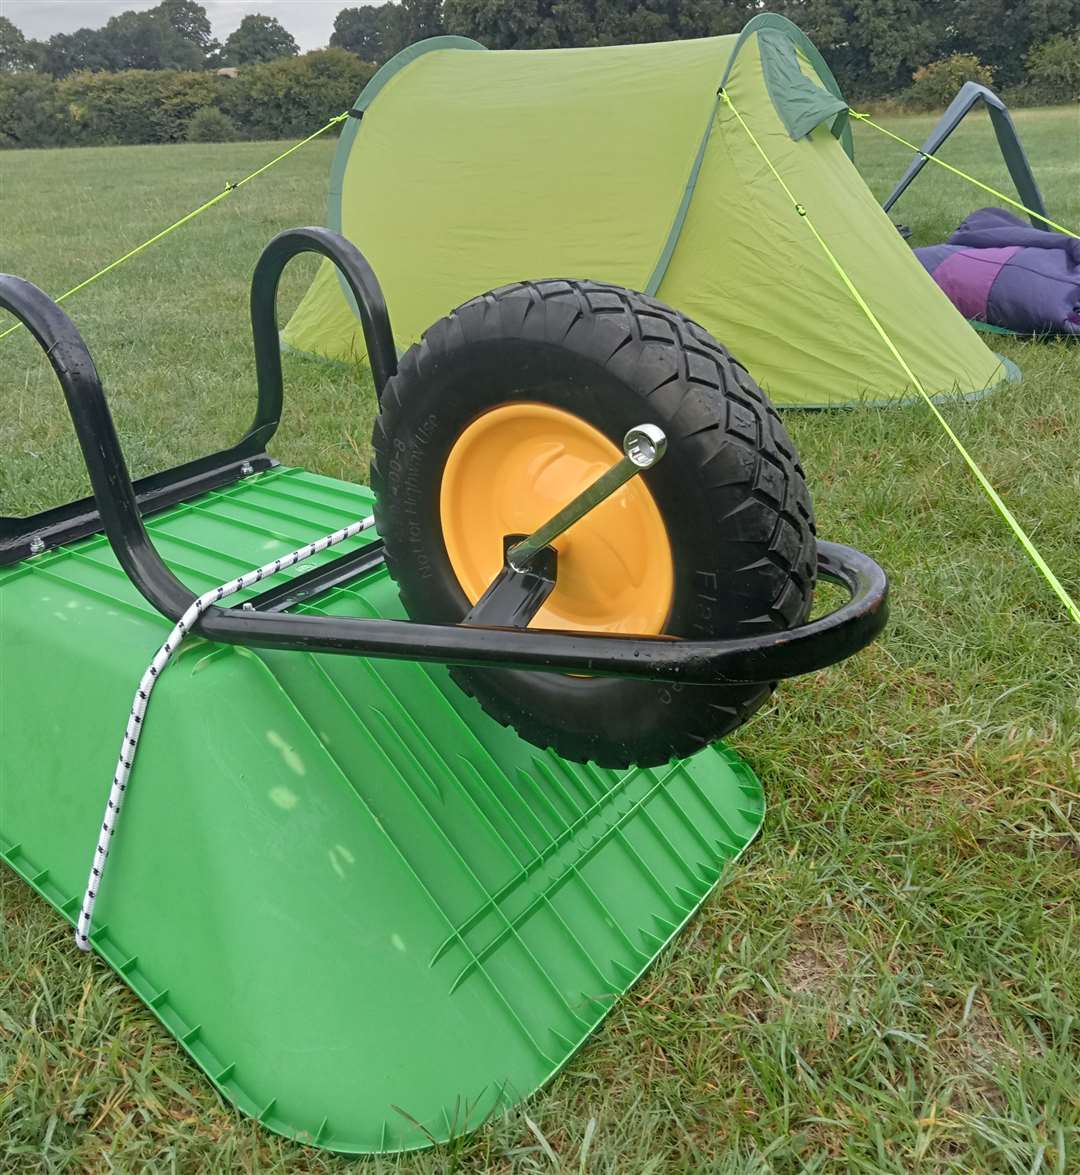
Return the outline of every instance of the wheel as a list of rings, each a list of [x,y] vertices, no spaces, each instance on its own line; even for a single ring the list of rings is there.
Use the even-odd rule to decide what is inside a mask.
[[[808,617],[817,567],[812,504],[793,444],[768,401],[744,369],[701,327],[646,295],[592,281],[541,281],[507,286],[473,299],[430,328],[386,387],[374,431],[372,476],[377,526],[385,542],[387,563],[409,616],[422,622],[457,623],[502,567],[505,535],[531,532],[620,458],[623,434],[638,423],[657,423],[668,436],[668,452],[654,468],[632,480],[553,543],[558,553],[557,586],[529,627],[707,638],[754,635],[799,624]],[[685,685],[510,670],[455,668],[452,678],[493,717],[528,740],[572,759],[607,766],[654,765],[691,754],[744,722],[766,699],[774,686]]]

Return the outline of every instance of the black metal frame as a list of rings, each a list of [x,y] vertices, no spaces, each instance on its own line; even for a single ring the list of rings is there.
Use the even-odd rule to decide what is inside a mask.
[[[0,566],[15,563],[32,554],[105,530],[111,536],[109,518],[115,528],[133,512],[148,515],[277,464],[265,451],[279,425],[283,407],[283,382],[276,312],[277,289],[284,266],[297,254],[311,251],[331,259],[342,271],[359,306],[377,392],[396,371],[396,352],[385,303],[375,275],[361,253],[346,240],[321,228],[305,228],[278,235],[261,254],[252,281],[251,316],[257,372],[257,404],[252,424],[238,442],[227,449],[136,481],[132,486],[95,366],[80,334],[65,312],[35,285],[17,277],[0,274],[0,307],[10,312],[28,328],[47,355],[61,385],[90,476],[93,496],[24,518],[0,516]]]
[[[509,550],[529,536],[522,534],[504,535],[504,565],[500,572],[464,618],[462,624],[476,626],[526,628],[555,588],[557,576],[557,551],[549,546],[541,547],[524,569],[512,565],[509,559]]]
[[[385,562],[384,544],[381,539],[374,539],[355,550],[292,578],[276,587],[270,588],[246,601],[248,608],[268,612],[283,611],[312,599],[324,592],[347,584],[382,567]]]
[[[977,103],[982,102],[987,107],[1000,150],[1021,200],[1026,206],[1041,216],[1046,214],[1043,198],[1007,107],[1000,97],[986,86],[970,81],[965,83],[948,107],[895,188],[883,205],[883,210],[888,212],[924,167],[929,157],[935,154],[948,137]],[[1031,223],[1035,228],[1050,229],[1049,224],[1035,216],[1030,216]]]
[[[524,627],[551,590],[557,570],[553,553],[526,573],[504,571],[461,625],[287,613],[284,609],[372,570],[382,562],[381,544],[372,544],[255,598],[243,609],[214,607],[204,613],[197,630],[210,640],[261,648],[344,654],[484,667],[510,668],[705,684],[768,682],[820,669],[860,650],[880,633],[887,616],[887,580],[881,568],[863,553],[834,544],[818,542],[818,574],[844,587],[851,598],[836,611],[797,628],[749,638],[698,640],[528,630]],[[290,258],[309,251],[329,258],[343,272],[359,308],[377,394],[396,370],[396,352],[385,302],[374,274],[359,251],[343,238],[320,227],[283,232],[266,247],[253,276],[251,307],[258,382],[256,419],[240,443],[220,453],[132,484],[97,371],[79,332],[63,310],[34,285],[17,277],[0,275],[0,306],[22,321],[43,348],[61,384],[89,474],[94,498],[26,519],[0,518],[0,565],[16,562],[47,547],[103,530],[122,568],[145,598],[170,619],[177,620],[196,598],[164,563],[147,534],[141,515],[187,499],[274,463],[265,450],[278,425],[284,400],[275,303],[280,275]]]

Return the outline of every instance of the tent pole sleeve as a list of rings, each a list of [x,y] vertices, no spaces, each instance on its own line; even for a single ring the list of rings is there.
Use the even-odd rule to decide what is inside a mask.
[[[707,124],[699,145],[681,200],[671,227],[653,271],[644,288],[644,293],[655,297],[666,273],[683,228],[694,194],[709,141],[715,125],[720,103],[720,99],[718,95],[712,106]]]

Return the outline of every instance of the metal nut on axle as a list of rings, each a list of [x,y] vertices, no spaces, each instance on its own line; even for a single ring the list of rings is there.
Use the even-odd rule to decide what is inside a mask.
[[[637,468],[649,469],[664,456],[667,446],[666,435],[660,427],[652,424],[643,424],[629,429],[624,438],[623,447],[624,454]]]

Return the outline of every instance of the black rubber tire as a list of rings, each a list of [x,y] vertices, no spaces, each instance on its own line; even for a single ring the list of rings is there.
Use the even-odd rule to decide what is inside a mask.
[[[478,415],[499,404],[520,400],[545,402],[578,414],[620,446],[627,428],[646,422],[659,424],[668,436],[668,455],[644,475],[669,532],[675,567],[675,598],[666,631],[674,636],[705,638],[758,634],[798,625],[809,615],[816,572],[815,531],[811,501],[793,444],[774,410],[747,372],[701,327],[651,297],[597,282],[551,280],[510,285],[475,298],[432,326],[404,358],[385,390],[374,431],[372,477],[377,525],[386,545],[387,562],[409,616],[426,622],[457,623],[470,607],[449,562],[440,527],[439,496],[443,466],[457,437]],[[536,745],[552,748],[565,757],[606,766],[655,765],[692,753],[743,723],[768,698],[773,686],[685,686],[621,679],[585,678],[537,672],[457,668],[452,676],[490,715]]]

